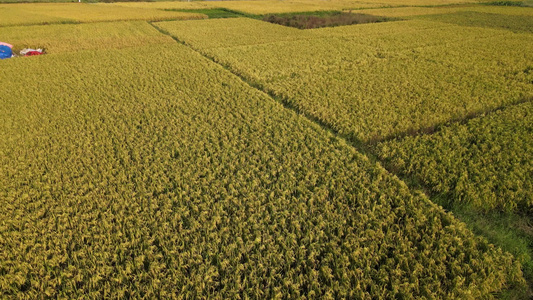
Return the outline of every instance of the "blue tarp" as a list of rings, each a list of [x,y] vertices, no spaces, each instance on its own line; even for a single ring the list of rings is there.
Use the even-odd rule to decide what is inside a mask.
[[[0,59],[12,58],[12,51],[10,47],[4,45],[0,45]]]

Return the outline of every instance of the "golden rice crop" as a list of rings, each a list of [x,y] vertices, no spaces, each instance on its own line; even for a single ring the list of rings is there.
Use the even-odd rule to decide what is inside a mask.
[[[519,264],[509,255],[478,238],[444,210],[432,204],[424,195],[412,194],[404,184],[345,143],[303,117],[291,111],[181,44],[67,53],[1,61],[0,96],[0,180],[0,294],[5,298],[65,297],[120,298],[290,298],[486,298],[513,285],[524,285]]]
[[[29,5],[25,4],[8,4],[0,6],[0,26],[27,25],[49,23],[82,22],[114,21],[127,20],[146,20],[150,21],[174,19],[199,19],[206,18],[204,14],[199,14],[151,9],[131,8],[105,4],[65,3],[38,3]]]
[[[468,9],[468,11],[473,11],[482,13],[499,14],[503,15],[524,16],[533,16],[533,7],[521,7],[499,6],[477,6]]]
[[[14,47],[15,53],[22,48],[41,48],[45,49],[46,53],[57,53],[84,50],[93,49],[101,49],[134,47],[151,44],[163,44],[176,42],[171,38],[162,34],[146,22],[138,21],[133,22],[115,22],[112,27],[107,23],[73,24],[57,24],[45,26],[19,26],[7,27],[2,29],[2,40],[9,41]]]
[[[385,16],[398,16],[396,17],[433,13],[442,13],[446,11],[456,12],[459,8],[449,7],[445,7],[453,4],[476,3],[480,1],[468,0],[449,0],[429,1],[425,0],[373,1],[333,0],[324,1],[306,0],[253,0],[249,1],[205,1],[183,2],[178,1],[170,2],[161,1],[155,2],[124,2],[111,4],[119,6],[137,8],[176,9],[195,9],[218,8],[225,8],[246,13],[255,14],[284,13],[315,11],[342,10],[350,10],[365,9],[360,13],[366,13],[366,9],[372,8],[389,7],[398,7],[398,9],[372,9],[367,12],[377,15],[378,12],[383,12]]]
[[[339,37],[377,50],[392,53],[400,53],[406,50],[413,52],[422,51],[429,47],[433,48],[437,48],[441,47],[443,51],[450,49],[460,49],[451,46],[457,43],[466,44],[473,43],[475,49],[477,42],[485,41],[487,39],[504,38],[509,35],[508,32],[484,28],[459,26],[451,23],[442,23],[425,20],[416,19],[406,21],[371,24],[337,27],[329,29],[325,28],[317,30],[313,30],[313,35],[324,37]],[[434,58],[439,58],[443,56],[433,52]],[[460,31],[461,35],[456,34]]]
[[[283,26],[248,18],[233,18],[229,19],[217,19],[203,20],[199,21],[195,20],[183,22],[165,22],[157,23],[157,27],[166,31],[178,32],[184,32],[182,40],[182,35],[176,36],[181,40],[197,48],[204,49],[268,43],[279,41],[285,41],[305,39],[321,37],[311,31],[303,31],[295,28]],[[227,34],[221,34],[220,28],[224,28],[224,30]]]
[[[264,1],[220,1],[204,2],[211,7],[220,7],[242,12],[253,14],[286,13],[312,11],[347,10],[368,9],[372,8],[387,7],[418,6],[438,6],[469,3],[479,3],[475,0],[438,0],[434,1],[422,0],[388,0],[366,1],[342,0],[316,1],[314,0],[268,0]]]
[[[106,5],[114,5],[123,7],[138,8],[163,9],[202,9],[211,8],[208,1],[193,1],[189,2],[181,1],[159,1],[155,2],[120,2],[110,3]]]
[[[359,9],[377,7],[381,7],[385,5],[381,3],[370,3],[366,1],[339,0],[333,1],[296,0],[295,0],[268,0],[264,1],[218,1],[206,2],[209,6],[214,7],[225,8],[245,13],[263,15],[261,14],[278,13],[305,12],[306,11],[324,11],[350,9]]]
[[[446,27],[452,26],[452,24],[448,24],[423,20],[413,19],[415,20],[404,20],[389,22],[360,24],[352,26],[345,26],[321,28],[306,30],[315,35],[321,37],[331,37],[356,38],[361,41],[360,43],[364,45],[371,42],[375,43],[379,41],[379,37],[386,35],[393,36],[396,34],[407,35],[413,35],[416,33],[431,30],[439,30]],[[395,47],[392,43],[390,47]]]
[[[530,49],[533,37],[529,35],[516,35],[507,31],[446,25],[432,29],[425,22],[413,21],[404,21],[387,25],[381,36],[369,35],[364,39],[349,33],[345,36],[284,41],[255,45],[252,38],[241,39],[242,36],[256,37],[254,28],[243,26],[237,35],[231,35],[233,31],[229,31],[225,37],[231,41],[243,41],[250,45],[227,46],[212,49],[212,38],[202,40],[202,28],[185,29],[190,23],[165,23],[165,29],[177,37],[278,97],[287,104],[343,134],[357,140],[370,141],[435,126],[451,119],[459,119],[473,113],[492,109],[506,103],[512,103],[532,93],[532,86],[527,82],[514,78],[511,74],[526,67],[527,61],[533,58]],[[348,26],[338,32],[361,32],[368,28],[374,33],[380,29],[379,25],[367,25]],[[335,29],[315,30],[311,34],[334,33]],[[220,26],[215,29],[226,33],[226,28]],[[421,30],[412,30],[421,23]],[[208,29],[209,35],[213,36],[213,29]],[[403,28],[407,28],[408,33],[403,33]],[[240,21],[234,20],[231,26]]]
[[[497,6],[463,5],[458,5],[456,6],[417,6],[397,7],[383,8],[356,10],[351,12],[358,13],[371,14],[371,15],[391,17],[408,17],[426,15],[442,15],[459,12],[475,12],[495,14],[519,16],[533,16],[533,7],[513,7]]]
[[[521,15],[504,15],[488,13],[484,13],[469,11],[464,11],[451,14],[424,16],[422,17],[428,20],[461,25],[466,26],[489,28],[503,29],[518,33],[523,32],[533,33],[533,16]]]
[[[438,193],[448,193],[452,195],[450,199],[471,205],[481,210],[530,210],[533,206],[533,184],[531,180],[533,169],[533,103],[529,102],[507,108],[484,117],[475,118],[464,124],[456,124],[444,127],[435,134],[423,136],[409,137],[380,144],[378,147],[379,155],[404,173],[414,175]],[[530,81],[533,77],[533,73],[528,75]]]
[[[408,17],[421,15],[442,14],[451,13],[461,11],[463,11],[468,8],[461,6],[447,6],[425,7],[420,7],[418,6],[412,7],[403,7],[381,8],[374,9],[356,10],[351,12],[356,13],[361,13],[373,15],[377,16],[394,17]]]
[[[23,5],[10,4],[8,5],[4,4],[0,4],[0,26],[5,26],[28,25],[37,24],[60,23],[71,23],[75,21],[67,16],[59,17],[53,17],[37,13],[30,13],[25,9],[28,5],[21,6]]]
[[[430,0],[432,1],[426,0],[378,0],[375,2],[379,2],[385,5],[392,6],[440,6],[456,4],[471,3],[478,3],[483,1],[475,0]]]

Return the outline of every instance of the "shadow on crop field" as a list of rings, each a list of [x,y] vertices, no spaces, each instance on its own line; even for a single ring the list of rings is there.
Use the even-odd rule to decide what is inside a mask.
[[[242,17],[243,15],[244,14],[240,13],[227,9],[223,8],[215,8],[211,9],[165,9],[165,11],[176,11],[180,12],[197,13],[207,15],[209,19],[224,18],[229,18]]]
[[[310,14],[275,14],[265,15],[262,20],[267,22],[300,29],[308,29],[339,26],[383,22],[397,20],[389,18],[358,13],[344,12],[335,12],[325,13]]]

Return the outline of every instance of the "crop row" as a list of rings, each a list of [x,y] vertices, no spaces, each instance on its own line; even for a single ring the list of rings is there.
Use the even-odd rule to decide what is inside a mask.
[[[233,75],[184,46],[176,44],[112,50],[84,51],[2,61],[0,96],[0,275],[0,297],[107,298],[208,298],[419,298],[484,298],[515,285],[524,285],[519,264],[509,255],[476,237],[462,224],[422,195],[412,194],[404,184],[339,139],[243,83]]]

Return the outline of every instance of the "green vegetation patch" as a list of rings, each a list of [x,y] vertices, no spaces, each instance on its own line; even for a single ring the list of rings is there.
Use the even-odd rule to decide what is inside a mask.
[[[524,285],[519,263],[508,254],[475,237],[464,225],[422,195],[413,195],[403,183],[329,133],[252,88],[222,68],[184,46],[177,44],[114,50],[85,51],[2,61],[0,111],[0,288],[2,298],[64,297],[123,298],[292,298],[410,298],[487,297],[511,287]]]
[[[496,1],[492,2],[485,2],[481,3],[484,5],[495,6],[515,6],[520,7],[527,6],[526,2],[524,1]]]
[[[166,9],[164,10],[172,11],[176,11],[192,13],[201,14],[207,15],[209,19],[226,18],[232,18],[244,16],[240,13],[239,13],[223,8],[213,8],[211,9]]]
[[[506,291],[501,295],[501,299],[531,299],[533,296],[533,220],[530,214],[522,212],[509,212],[493,211],[484,213],[480,213],[478,209],[469,205],[462,203],[450,203],[442,202],[448,211],[452,211],[454,216],[467,223],[469,228],[476,234],[486,237],[490,242],[513,254],[522,264],[524,276],[529,285],[528,289],[520,288]]]

